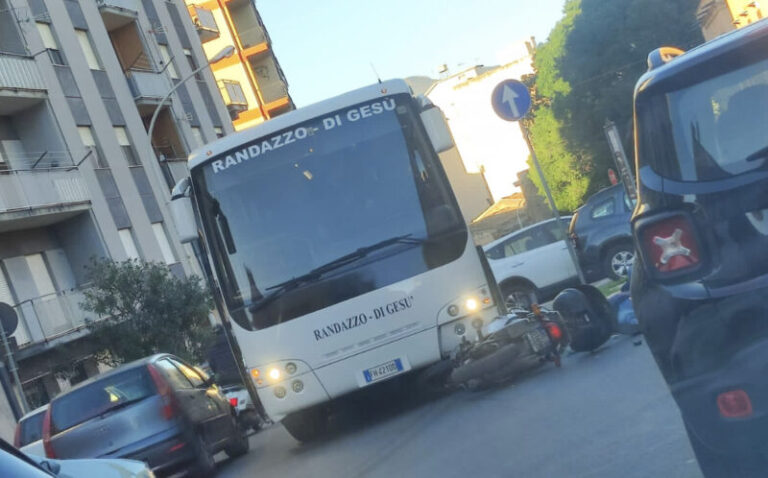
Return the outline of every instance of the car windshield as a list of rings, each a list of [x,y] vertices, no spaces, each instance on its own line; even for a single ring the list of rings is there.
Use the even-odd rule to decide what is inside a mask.
[[[156,394],[156,389],[145,367],[136,367],[132,369],[110,375],[69,393],[54,401],[51,407],[51,427],[54,432],[62,432],[83,422],[118,409],[126,405],[140,401]]]

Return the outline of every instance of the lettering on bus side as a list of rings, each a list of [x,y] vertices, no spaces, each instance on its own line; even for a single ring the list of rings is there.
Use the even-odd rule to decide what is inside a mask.
[[[242,163],[301,140],[318,133],[342,126],[347,123],[355,122],[389,111],[395,110],[396,104],[394,99],[389,98],[374,102],[350,109],[342,113],[320,119],[318,125],[322,125],[322,129],[318,126],[300,127],[278,134],[269,138],[257,141],[233,153],[227,155],[222,159],[218,159],[212,162],[212,169],[215,174]]]
[[[413,304],[413,296],[409,296],[375,308],[369,313],[363,312],[332,323],[321,328],[313,331],[315,340],[318,341],[328,338],[354,328],[365,325],[370,321],[379,320],[412,308]]]

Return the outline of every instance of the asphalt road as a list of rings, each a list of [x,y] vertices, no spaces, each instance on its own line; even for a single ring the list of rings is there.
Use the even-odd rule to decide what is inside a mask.
[[[375,401],[359,400],[335,418],[332,433],[320,442],[299,444],[279,425],[252,436],[250,454],[234,460],[219,458],[219,477],[226,478],[258,476],[286,478],[301,477],[505,477],[636,478],[657,477],[696,478],[701,477],[677,410],[646,346],[635,346],[628,337],[616,337],[595,354],[577,354],[567,357],[561,370],[548,363],[527,376],[504,386],[478,392],[460,391],[432,400],[403,397]]]

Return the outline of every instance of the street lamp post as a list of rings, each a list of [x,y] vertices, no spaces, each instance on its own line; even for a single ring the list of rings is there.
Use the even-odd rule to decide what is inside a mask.
[[[183,84],[198,73],[225,58],[231,57],[235,53],[235,48],[232,46],[227,46],[220,51],[204,65],[198,68],[185,77],[170,89],[167,93],[161,100],[154,111],[148,128],[148,134],[151,144],[153,130],[158,116],[166,100]]]

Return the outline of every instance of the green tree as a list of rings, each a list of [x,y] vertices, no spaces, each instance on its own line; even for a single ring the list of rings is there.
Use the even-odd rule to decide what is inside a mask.
[[[91,333],[90,337],[97,349],[96,360],[113,366],[160,352],[168,352],[194,362],[204,360],[204,353],[212,338],[212,330],[207,318],[213,302],[199,277],[194,276],[183,278],[175,277],[164,264],[134,260],[115,262],[104,259],[94,259],[87,268],[93,287],[85,292],[85,300],[81,305],[83,309],[97,314],[101,320],[89,321],[87,325]]]
[[[534,61],[536,74],[533,80],[535,107],[529,126],[532,139],[546,176],[552,187],[559,209],[571,210],[581,204],[585,196],[608,184],[607,169],[614,165],[603,131],[603,124],[609,119],[617,123],[629,155],[632,151],[632,97],[635,83],[645,71],[647,54],[658,47],[668,45],[687,49],[703,41],[695,16],[698,0],[612,0],[566,0],[563,19],[556,25],[546,43],[538,47]],[[540,185],[539,177],[532,173],[534,182]]]

